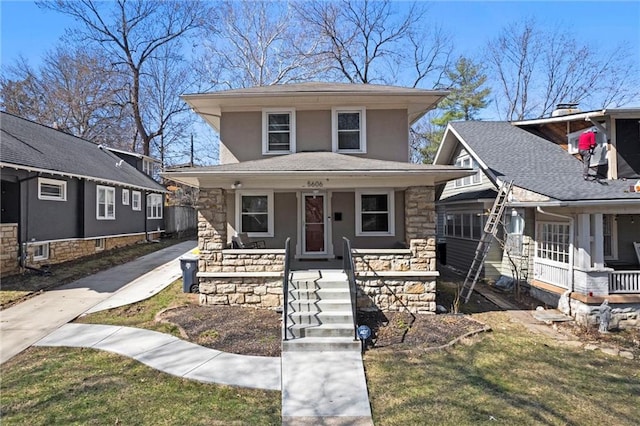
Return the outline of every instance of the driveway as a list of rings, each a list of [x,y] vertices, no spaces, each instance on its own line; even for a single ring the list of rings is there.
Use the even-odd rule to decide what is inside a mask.
[[[121,289],[126,289],[128,304],[149,297],[151,292],[157,292],[181,276],[179,257],[196,247],[196,241],[187,241],[141,257],[135,260],[61,286],[6,309],[0,311],[0,365],[58,328],[110,297]]]

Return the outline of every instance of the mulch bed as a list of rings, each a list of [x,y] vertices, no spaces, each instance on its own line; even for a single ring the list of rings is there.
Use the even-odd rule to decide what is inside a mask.
[[[177,325],[189,340],[200,345],[222,351],[246,355],[271,356],[280,356],[281,346],[281,314],[271,310],[223,306],[205,306],[191,305],[165,311],[158,316],[159,320]],[[435,348],[445,345],[469,332],[482,329],[483,325],[463,315],[412,315],[407,313],[391,312],[358,313],[358,324],[370,326],[373,335],[369,340],[367,346],[371,351],[380,348],[391,348],[400,350],[415,348]]]

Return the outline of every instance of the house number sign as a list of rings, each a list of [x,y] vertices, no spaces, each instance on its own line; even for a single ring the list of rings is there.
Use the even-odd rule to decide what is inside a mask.
[[[323,183],[321,181],[317,181],[317,180],[315,181],[307,181],[307,187],[314,188],[321,188],[323,187]]]

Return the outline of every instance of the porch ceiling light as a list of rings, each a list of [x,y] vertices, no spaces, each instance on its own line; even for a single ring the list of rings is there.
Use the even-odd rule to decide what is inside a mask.
[[[239,181],[235,181],[231,186],[232,189],[240,189],[242,187],[242,183]]]

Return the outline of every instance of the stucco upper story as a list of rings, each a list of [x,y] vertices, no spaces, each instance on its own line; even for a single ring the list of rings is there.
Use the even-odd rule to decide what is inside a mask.
[[[313,83],[302,83],[223,91],[203,94],[184,95],[183,99],[200,115],[220,133],[220,164],[227,164],[261,159],[277,155],[307,152],[332,152],[383,160],[409,162],[409,127],[448,94],[448,92],[365,84]]]

